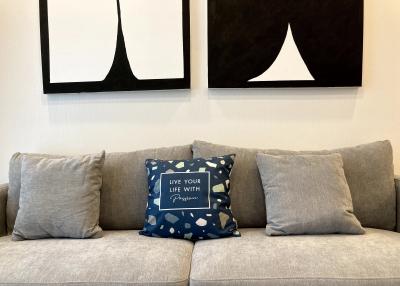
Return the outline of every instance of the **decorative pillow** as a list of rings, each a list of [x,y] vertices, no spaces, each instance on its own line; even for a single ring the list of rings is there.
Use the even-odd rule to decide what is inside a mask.
[[[235,154],[207,159],[183,160],[167,161],[150,159],[145,161],[148,174],[149,195],[146,213],[145,225],[140,234],[148,236],[181,238],[192,240],[212,239],[233,236],[241,236],[237,230],[237,224],[230,209],[230,175],[234,162]]]
[[[350,190],[345,177],[341,155],[336,153],[329,155],[287,155],[277,156],[262,154],[257,154],[257,162],[261,176],[266,199],[267,217],[266,231],[268,235],[327,234],[337,233],[350,234],[362,234],[366,233],[353,213],[353,208]]]
[[[105,151],[100,154],[77,157],[67,157],[56,159],[50,159],[41,157],[25,155],[22,159],[21,176],[21,184],[19,208],[12,236],[13,240],[36,239],[53,237],[58,238],[89,238],[101,236],[102,230],[99,226],[100,198],[100,190],[102,183],[102,169],[105,158]]]

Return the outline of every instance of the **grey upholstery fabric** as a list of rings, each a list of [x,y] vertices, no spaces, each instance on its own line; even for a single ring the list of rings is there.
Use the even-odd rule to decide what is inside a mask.
[[[397,227],[396,231],[400,233],[400,177],[396,177],[395,179],[395,183],[397,198]]]
[[[105,158],[105,152],[95,155],[88,155],[76,157],[68,157],[56,159],[51,159],[27,155],[23,156],[21,168],[21,185],[19,205],[20,206],[12,235],[13,240],[36,239],[52,237],[65,238],[89,238],[101,236],[102,229],[98,226],[100,211],[100,190],[102,183],[102,170]]]
[[[290,155],[274,156],[259,153],[256,158],[262,180],[266,199],[267,219],[266,233],[273,236],[282,235],[313,234],[330,234],[334,233],[353,234],[364,234],[365,232],[360,223],[354,215],[351,194],[344,172],[342,157],[337,153],[326,155]]]
[[[144,165],[145,159],[154,158],[166,160],[175,159],[192,159],[191,145],[173,147],[152,149],[127,153],[112,153],[106,154],[106,158],[103,170],[103,184],[101,195],[100,226],[104,229],[111,229],[115,230],[142,229],[144,222],[144,218],[148,192],[147,188],[147,176]],[[18,210],[19,197],[21,181],[21,161],[24,154],[20,153],[15,153],[10,161],[9,180],[9,192],[7,204],[7,220],[8,232],[11,233],[13,229]],[[34,154],[46,158],[61,158],[64,156],[54,155]]]
[[[103,186],[101,196],[101,205],[100,224],[104,229],[115,230],[142,229],[144,225],[145,212],[146,208],[148,193],[147,175],[145,165],[145,159],[176,160],[187,160],[192,158],[191,145],[184,146],[152,149],[127,153],[112,153],[107,155],[105,165],[103,171]]]
[[[299,236],[271,237],[265,235],[264,229],[242,229],[242,237],[197,242],[193,252],[191,276],[191,286],[206,286],[210,285],[222,286],[226,285],[267,286],[386,286],[400,285],[400,273],[399,269],[400,253],[400,234],[383,230],[367,229],[366,235],[359,236],[345,235]]]
[[[33,155],[38,157],[47,158],[62,158],[63,156],[56,155],[36,154],[19,153],[15,153],[10,160],[9,171],[9,187],[8,194],[6,211],[7,219],[7,225],[8,233],[12,233],[17,215],[19,207],[19,200],[21,185],[21,173],[22,159],[24,155]]]
[[[188,281],[193,243],[187,241],[167,239],[163,240],[139,236],[137,231],[105,231],[103,238],[92,240],[52,239],[29,241],[24,241],[17,243],[11,241],[10,237],[0,237],[0,285],[120,285],[177,285],[181,286],[188,285]]]
[[[0,237],[5,235],[7,234],[6,219],[6,206],[8,190],[8,186],[7,184],[4,184],[0,185]]]
[[[200,141],[195,141],[193,145],[193,157],[195,158],[219,156],[227,154],[236,154],[235,163],[231,175],[231,189],[230,193],[231,201],[231,209],[234,216],[238,222],[239,228],[254,227],[265,227],[266,223],[266,215],[265,200],[261,180],[256,162],[256,154],[262,150],[254,149],[239,148],[212,144]]]
[[[323,154],[338,153],[342,155],[346,177],[352,195],[354,212],[364,227],[369,227],[390,230],[394,230],[396,225],[396,196],[394,182],[393,153],[390,141],[377,142],[354,147],[332,150],[299,152],[278,150],[249,149],[217,145],[200,141],[196,141],[193,145],[193,157],[210,157],[233,153],[237,155],[231,178],[231,187],[232,211],[240,227],[264,227],[266,223],[265,212],[265,200],[261,182],[256,163],[256,155],[260,152],[267,153],[271,155],[312,154]]]

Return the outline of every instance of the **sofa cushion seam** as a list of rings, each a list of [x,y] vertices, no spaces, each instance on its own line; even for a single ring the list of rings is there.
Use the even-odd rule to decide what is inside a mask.
[[[98,282],[94,281],[80,282],[49,282],[45,283],[41,282],[16,282],[6,283],[0,282],[0,286],[3,285],[70,285],[68,284],[77,285],[92,285],[94,284],[113,285],[125,284],[130,285],[138,285],[143,284],[150,285],[154,284],[173,285],[182,283],[189,282],[189,277],[188,279],[173,281],[154,281],[150,282],[146,281],[140,282],[126,282],[118,281],[108,282],[104,281]]]
[[[349,278],[342,278],[338,277],[334,278],[312,277],[286,277],[288,278],[280,277],[274,277],[258,278],[254,278],[222,279],[211,279],[213,280],[207,279],[198,279],[190,278],[191,281],[198,282],[222,282],[243,281],[248,281],[255,280],[259,281],[266,280],[327,280],[348,281],[358,281],[356,280],[363,281],[384,280],[400,280],[400,276],[398,277],[393,277],[371,278],[357,278],[353,277]]]

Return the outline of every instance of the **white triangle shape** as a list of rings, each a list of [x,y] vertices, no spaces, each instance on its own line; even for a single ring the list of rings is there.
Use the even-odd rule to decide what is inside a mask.
[[[267,71],[260,75],[248,81],[250,82],[267,81],[311,81],[315,80],[311,74],[302,57],[298,49],[293,36],[290,24],[289,24],[287,33],[285,41],[278,56],[275,61]]]

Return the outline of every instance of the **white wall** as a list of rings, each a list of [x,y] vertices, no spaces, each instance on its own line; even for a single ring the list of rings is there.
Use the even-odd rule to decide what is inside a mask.
[[[99,93],[95,94],[54,95],[48,96],[42,94],[38,4],[37,0],[0,0],[0,182],[6,182],[10,155],[17,151],[77,154],[102,150],[110,151],[127,151],[151,147],[190,143],[195,139],[202,139],[231,145],[296,149],[315,149],[345,146],[383,139],[391,139],[394,146],[396,172],[400,172],[400,0],[366,0],[364,87],[359,89],[305,89],[217,90],[207,90],[206,0],[192,0],[192,91]]]

